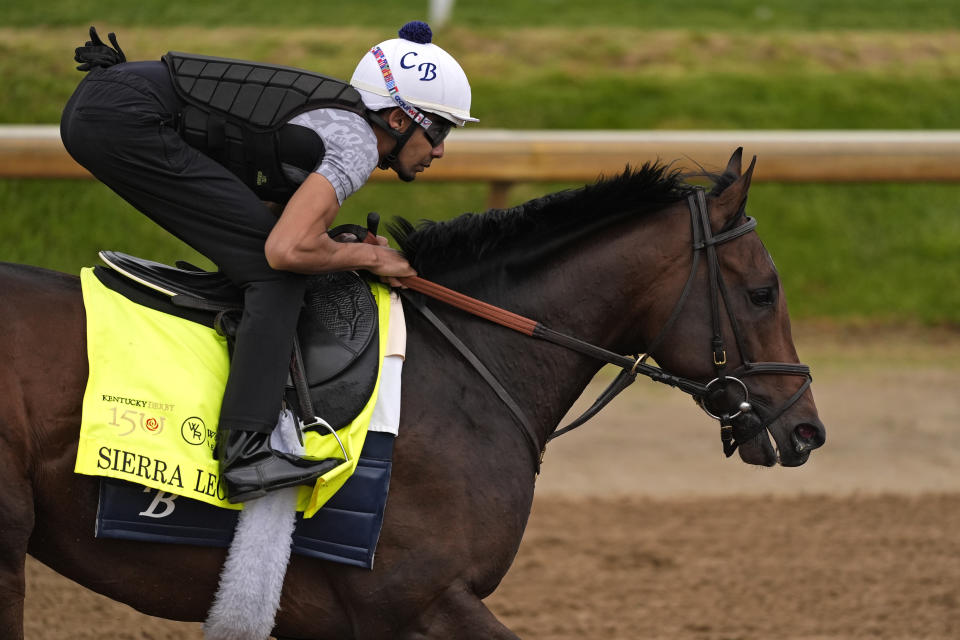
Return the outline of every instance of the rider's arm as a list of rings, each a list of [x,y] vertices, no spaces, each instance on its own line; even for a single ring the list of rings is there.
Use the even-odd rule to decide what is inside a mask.
[[[275,269],[310,274],[346,270],[365,269],[382,276],[408,276],[416,274],[402,254],[385,246],[357,243],[337,243],[326,234],[340,208],[335,189],[323,175],[312,172],[301,185],[287,204],[267,239],[265,246],[265,255],[270,266]]]

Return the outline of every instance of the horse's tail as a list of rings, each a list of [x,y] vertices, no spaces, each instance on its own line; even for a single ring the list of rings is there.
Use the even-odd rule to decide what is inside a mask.
[[[108,39],[114,48],[102,42],[94,27],[90,26],[90,39],[82,46],[76,48],[74,60],[80,64],[76,69],[86,72],[99,67],[109,67],[119,63],[126,62],[126,57],[119,45],[113,32],[108,33]]]

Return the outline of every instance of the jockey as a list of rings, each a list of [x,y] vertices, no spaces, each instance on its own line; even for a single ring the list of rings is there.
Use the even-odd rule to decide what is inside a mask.
[[[380,236],[377,245],[336,243],[326,234],[345,199],[364,185],[376,167],[393,170],[403,181],[411,181],[444,154],[444,140],[452,127],[477,121],[470,116],[471,90],[462,68],[446,51],[431,43],[432,33],[424,22],[410,22],[393,38],[371,48],[358,63],[350,84],[306,71],[259,63],[170,52],[159,61],[127,62],[112,32],[106,46],[91,27],[91,40],[75,51],[80,71],[88,71],[64,109],[61,122],[62,141],[75,160],[145,215],[213,261],[221,272],[244,291],[244,309],[238,328],[220,416],[217,450],[223,486],[231,502],[243,502],[279,488],[311,483],[342,461],[305,459],[271,449],[269,436],[277,423],[297,324],[308,274],[365,268],[395,286],[399,277],[416,275],[409,263]]]

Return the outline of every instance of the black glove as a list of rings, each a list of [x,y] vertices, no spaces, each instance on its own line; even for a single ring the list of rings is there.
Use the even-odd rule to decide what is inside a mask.
[[[114,33],[108,33],[108,38],[114,49],[101,41],[94,26],[90,26],[90,40],[86,42],[84,46],[75,48],[75,61],[81,63],[76,69],[85,72],[97,67],[108,67],[119,63],[126,62],[126,58],[118,43]]]

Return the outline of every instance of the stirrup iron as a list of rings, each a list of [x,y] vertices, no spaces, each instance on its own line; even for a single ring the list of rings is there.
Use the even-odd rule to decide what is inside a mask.
[[[301,432],[316,427],[322,427],[333,435],[341,448],[345,463],[350,461],[344,446],[336,431],[324,420],[318,416],[314,416],[314,422],[302,425],[299,429]]]

